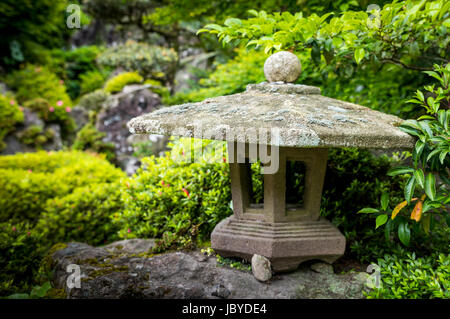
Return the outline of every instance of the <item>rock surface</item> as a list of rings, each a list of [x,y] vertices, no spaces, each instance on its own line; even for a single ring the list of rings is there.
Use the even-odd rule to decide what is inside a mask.
[[[127,122],[134,117],[154,110],[160,106],[161,102],[160,96],[152,92],[144,85],[130,85],[125,87],[121,93],[110,96],[97,116],[96,123],[96,129],[107,134],[103,142],[112,142],[115,146],[115,152],[122,169],[126,170],[130,174],[134,173],[133,169],[136,159],[131,156],[134,151],[132,145],[127,141],[130,134],[126,126]]]
[[[260,281],[264,282],[270,280],[272,277],[272,272],[270,260],[263,256],[255,254],[252,258],[251,262],[252,268],[252,272],[255,278]]]
[[[404,121],[396,116],[383,113],[355,104],[338,100],[321,95],[319,88],[289,83],[285,84],[275,83],[248,84],[246,92],[208,99],[197,103],[189,103],[163,108],[133,119],[128,124],[130,131],[137,134],[156,134],[202,138],[254,144],[277,145],[281,147],[351,147],[388,149],[414,147],[415,138],[401,131],[398,126]]]
[[[176,252],[154,255],[142,254],[154,241],[132,240],[118,242],[104,247],[94,247],[80,243],[69,243],[61,249],[54,251],[50,257],[52,267],[55,271],[53,281],[56,287],[64,289],[68,298],[361,298],[364,278],[360,273],[351,273],[342,275],[318,273],[314,272],[306,265],[301,265],[297,271],[276,276],[266,283],[258,282],[250,272],[238,270],[218,265],[215,257],[209,257],[197,251],[189,252]],[[68,264],[76,264],[80,266],[81,274],[81,288],[68,288],[66,282],[69,275],[66,271]]]
[[[264,68],[264,72],[266,79],[270,82],[285,82],[292,83],[297,79],[301,72],[301,63],[296,55],[288,51],[281,51],[272,55],[265,61]]]

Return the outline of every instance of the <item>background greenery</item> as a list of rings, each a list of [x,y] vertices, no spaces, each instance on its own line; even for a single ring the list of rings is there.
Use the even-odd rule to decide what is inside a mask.
[[[450,4],[445,1],[216,1],[81,0],[82,24],[96,29],[98,35],[83,46],[72,45],[78,31],[66,28],[66,0],[2,1],[0,5],[0,80],[10,90],[0,95],[0,151],[7,135],[16,131],[23,120],[24,107],[35,111],[45,123],[58,123],[63,128],[65,151],[0,156],[0,296],[28,292],[31,296],[43,297],[50,288],[39,271],[41,260],[52,245],[73,240],[98,246],[121,238],[157,237],[156,252],[205,246],[214,226],[231,213],[228,169],[226,164],[180,164],[169,155],[142,158],[143,167],[129,178],[116,166],[113,145],[102,142],[103,136],[92,123],[110,95],[121,91],[125,84],[144,83],[161,96],[165,105],[199,101],[205,98],[242,92],[247,84],[264,81],[263,63],[272,51],[290,50],[300,58],[303,70],[297,83],[320,86],[323,95],[364,105],[406,119],[426,115],[433,135],[427,137],[427,126],[409,128],[424,136],[427,157],[435,149],[434,157],[444,156],[440,166],[428,166],[422,154],[418,156],[416,147],[412,152],[377,155],[367,150],[330,149],[321,214],[330,220],[345,234],[348,244],[344,258],[365,265],[376,262],[381,268],[383,288],[370,290],[368,298],[449,298],[448,123],[450,119],[448,73],[446,84],[428,71],[438,71],[449,62]],[[381,207],[386,216],[405,200],[405,188],[415,188],[420,199],[422,190],[420,182],[410,186],[411,175],[388,175],[392,167],[414,167],[414,160],[422,155],[421,170],[436,177],[436,185],[441,186],[428,232],[419,227],[419,221],[410,218],[411,206],[399,220],[408,221],[409,241],[402,240],[388,226],[380,227],[380,213],[357,214],[362,208]],[[176,73],[188,63],[183,59],[187,49],[199,49],[206,57],[206,68],[189,67],[189,72],[194,75],[185,89],[176,91]],[[51,136],[41,128],[32,128],[20,138],[38,149]],[[77,106],[87,109],[91,121],[76,133],[71,108]],[[260,175],[253,174],[255,200],[262,200],[262,181]],[[172,140],[171,154],[178,153],[188,140]],[[301,185],[303,173],[299,167],[292,182]],[[118,45],[111,45],[105,30],[112,30]],[[381,10],[367,12],[368,4],[379,4]],[[216,142],[201,141],[200,148]],[[432,140],[440,135],[444,140]]]

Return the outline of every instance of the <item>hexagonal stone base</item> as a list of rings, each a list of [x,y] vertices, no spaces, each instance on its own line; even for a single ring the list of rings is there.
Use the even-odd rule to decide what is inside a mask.
[[[274,272],[280,272],[294,270],[304,261],[316,259],[331,263],[344,254],[345,248],[345,238],[335,226],[322,217],[317,221],[270,223],[259,221],[243,219],[237,219],[233,216],[225,219],[218,224],[211,235],[211,246],[216,252],[225,257],[240,257],[250,261],[254,253],[270,258]]]

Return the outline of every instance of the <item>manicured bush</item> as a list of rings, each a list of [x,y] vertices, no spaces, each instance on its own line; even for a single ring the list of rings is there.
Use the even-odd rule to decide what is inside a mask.
[[[133,84],[140,83],[144,80],[143,79],[137,72],[125,72],[127,73],[122,73],[108,80],[105,85],[105,91],[108,93],[115,93],[119,92],[127,85]]]
[[[16,124],[23,121],[23,113],[19,107],[15,99],[0,94],[0,151],[5,147],[3,139],[9,132],[13,131]]]
[[[120,198],[123,185],[118,183],[101,183],[77,188],[71,193],[65,196],[52,199],[47,202],[36,226],[36,231],[42,234],[45,241],[51,243],[74,241],[84,242],[93,245],[101,245],[119,238],[117,235],[118,229],[115,224],[112,224],[111,217],[114,214],[122,210],[122,203]]]
[[[112,68],[121,68],[127,71],[136,71],[143,75],[146,78],[164,78],[167,73],[171,72],[174,67],[177,60],[177,54],[173,49],[169,49],[158,46],[132,41],[128,41],[124,44],[120,45],[116,47],[112,47],[103,52],[98,58],[97,61],[101,66]]]
[[[57,152],[51,153],[41,152],[29,154],[19,154],[0,157],[0,223],[8,220],[21,221],[36,221],[42,212],[48,199],[63,196],[72,192],[78,187],[96,184],[113,182],[124,176],[123,172],[113,166],[101,157],[75,151],[71,152]]]
[[[51,106],[55,107],[62,103],[64,107],[71,107],[71,98],[67,95],[65,87],[60,79],[53,73],[43,66],[28,65],[24,68],[14,72],[7,76],[5,80],[10,87],[15,90],[18,102],[22,103],[37,98],[42,98],[47,100]]]

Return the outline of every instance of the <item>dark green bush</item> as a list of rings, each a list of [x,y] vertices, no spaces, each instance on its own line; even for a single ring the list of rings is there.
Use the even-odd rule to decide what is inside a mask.
[[[63,80],[67,90],[68,95],[73,99],[75,99],[81,94],[89,92],[84,90],[94,89],[92,88],[99,85],[99,82],[103,82],[109,70],[102,69],[100,70],[96,63],[96,59],[103,50],[103,48],[93,45],[91,46],[84,46],[68,51],[58,49],[54,49],[48,52],[47,59],[42,63],[48,66],[50,70],[56,73]],[[101,81],[99,75],[100,73],[103,79]]]
[[[0,222],[9,221],[30,221],[34,222],[38,219],[44,208],[48,199],[66,195],[74,191],[78,187],[96,184],[113,182],[124,176],[123,172],[116,168],[101,157],[73,151],[74,152],[57,152],[51,153],[41,152],[29,154],[19,154],[0,157]]]
[[[32,286],[32,278],[37,272],[41,258],[42,251],[39,244],[42,236],[37,232],[33,231],[31,224],[22,222],[18,223],[5,222],[0,224],[0,296],[3,296],[22,291],[29,291]]]

